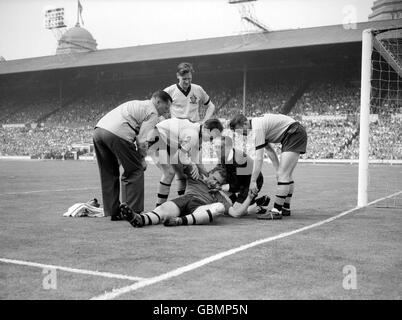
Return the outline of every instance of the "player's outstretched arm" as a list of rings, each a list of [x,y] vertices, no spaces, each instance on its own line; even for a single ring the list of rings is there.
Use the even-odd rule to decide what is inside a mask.
[[[254,193],[250,190],[248,195],[246,199],[243,203],[235,202],[233,206],[229,208],[228,214],[233,217],[238,218],[239,218],[247,214],[248,207],[249,207],[252,200],[256,194]]]
[[[262,169],[263,160],[264,154],[264,148],[259,148],[261,149],[256,150],[252,173],[249,188],[253,193],[258,193],[257,183],[256,182],[259,175]]]
[[[199,174],[202,176],[207,176],[208,174],[208,172],[203,164],[199,163],[200,164],[196,164],[196,165],[198,169]]]
[[[208,106],[207,111],[206,109],[206,113],[203,120],[202,119],[202,123],[204,123],[209,119],[211,118],[214,113],[216,108],[214,104],[210,101],[207,106]]]

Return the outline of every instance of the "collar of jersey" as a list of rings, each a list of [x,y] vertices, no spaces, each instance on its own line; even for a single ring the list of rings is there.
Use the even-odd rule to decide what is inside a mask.
[[[191,90],[191,83],[190,85],[186,91],[183,90],[179,84],[177,84],[177,88],[187,97]]]

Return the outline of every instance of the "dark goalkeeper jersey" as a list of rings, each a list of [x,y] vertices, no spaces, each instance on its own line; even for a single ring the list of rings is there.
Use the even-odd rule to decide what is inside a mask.
[[[204,182],[200,180],[196,180],[189,178],[187,181],[187,185],[185,195],[190,195],[195,197],[203,201],[207,204],[210,204],[218,202],[222,203],[225,207],[225,213],[232,205],[229,198],[224,196],[219,192],[213,192],[211,193],[208,187]]]

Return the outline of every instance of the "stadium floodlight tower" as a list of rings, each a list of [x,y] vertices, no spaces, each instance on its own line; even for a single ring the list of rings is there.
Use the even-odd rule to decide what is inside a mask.
[[[390,164],[399,163],[402,150],[402,132],[401,128],[402,118],[402,27],[396,23],[394,27],[379,30],[369,29],[363,31],[362,38],[361,95],[360,99],[359,158],[358,199],[357,207],[362,207],[368,205],[368,190],[379,192],[375,178],[369,175],[369,157],[376,156],[375,151],[380,150]],[[383,200],[384,207],[401,208],[401,177],[397,176],[386,182],[386,190],[382,191],[390,196]],[[384,131],[387,137],[387,141],[378,142],[378,131]]]
[[[45,28],[52,31],[57,40],[59,40],[66,28],[65,22],[64,19],[64,8],[55,8],[53,9],[49,9],[45,11],[45,18],[44,22]]]
[[[243,24],[243,29],[240,33],[258,32],[268,32],[269,30],[267,26],[266,26],[256,18],[255,10],[253,1],[254,2],[258,0],[228,0],[229,4],[237,5],[241,20]],[[251,26],[255,29],[251,31],[248,27]]]
[[[238,11],[240,15],[241,21],[241,29],[239,33],[242,39],[243,45],[247,45],[252,36],[252,35],[257,35],[270,31],[265,25],[256,18],[254,2],[258,0],[228,0],[229,4],[238,6]],[[243,113],[247,112],[246,111],[246,97],[247,75],[247,65],[243,65]],[[265,40],[263,37],[261,40]]]

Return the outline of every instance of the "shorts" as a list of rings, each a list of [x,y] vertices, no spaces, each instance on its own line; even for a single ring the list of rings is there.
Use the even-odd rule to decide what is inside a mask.
[[[288,152],[286,151],[295,152],[302,154],[306,153],[307,141],[307,134],[305,129],[299,122],[295,122],[289,126],[284,135],[281,141],[282,147],[281,152]]]
[[[208,204],[206,202],[192,195],[184,195],[169,201],[171,201],[177,205],[180,211],[180,216],[182,216],[193,213],[198,207]]]

